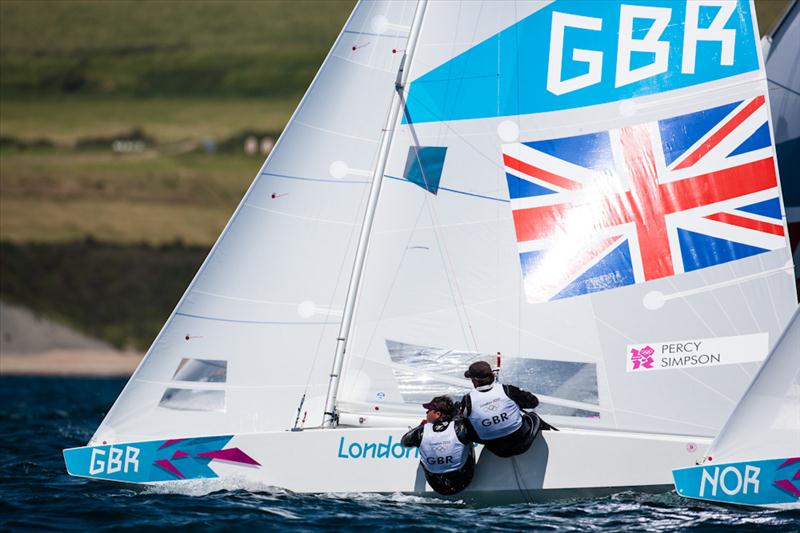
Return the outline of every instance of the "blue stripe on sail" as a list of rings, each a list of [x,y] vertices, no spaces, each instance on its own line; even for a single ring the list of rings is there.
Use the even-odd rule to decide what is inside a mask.
[[[728,155],[728,157],[737,155],[759,149],[771,146],[771,140],[768,123],[764,121],[764,124],[760,127],[747,139]]]
[[[737,208],[737,210],[759,215],[779,220],[783,219],[782,218],[780,201],[778,197],[776,197],[771,199]]]
[[[335,184],[369,184],[370,180],[346,180],[330,179],[312,178],[280,174],[269,172],[262,172],[259,176],[269,176],[287,179],[307,181],[321,182]],[[508,203],[507,199],[473,193],[456,189],[444,187],[439,187],[439,190],[479,198],[501,202]],[[385,175],[386,178],[410,183],[404,178],[389,175]]]
[[[557,192],[527,180],[521,179],[511,174],[506,173],[510,198],[514,199],[551,194],[555,194]]]
[[[445,191],[468,196],[473,197],[495,201],[506,203],[510,202],[507,199],[494,197],[455,189],[444,187],[439,187],[439,191]],[[395,180],[407,183],[412,183],[404,178],[389,175],[385,175],[386,178]]]
[[[321,322],[301,321],[294,322],[284,321],[265,321],[247,320],[231,319],[198,315],[191,314],[180,312],[176,312],[174,315],[205,320],[217,321],[233,323],[262,324],[287,325],[334,325],[340,322],[333,322],[325,321]]]
[[[716,126],[742,102],[741,101],[697,112],[666,119],[659,121],[659,125],[666,164],[670,165],[687,151],[694,144]]]
[[[381,37],[392,38],[404,38],[408,36],[401,34],[391,34],[371,32],[360,31],[352,30],[344,30],[343,33],[348,34],[367,36]]]
[[[684,267],[684,271],[688,272],[766,252],[769,250],[685,230],[678,228],[678,236]]]
[[[732,65],[721,64],[719,42],[709,41],[690,42],[685,36],[686,2],[663,0],[612,0],[594,1],[556,0],[461,53],[436,66],[410,83],[403,123],[434,122],[533,114],[615,102],[693,86],[759,69],[758,48],[749,2],[737,2],[737,9],[726,21],[714,19],[736,35],[736,50]],[[626,4],[667,8],[670,14],[669,24],[657,39],[669,48],[668,60],[663,71],[655,75],[628,83],[621,83],[616,73],[621,9]],[[587,17],[598,25],[598,31],[567,25],[556,39],[554,12]],[[568,80],[578,80],[590,70],[587,61],[573,58],[578,49],[604,55],[597,63],[596,79],[588,80],[573,88],[562,85]],[[693,47],[695,60],[693,73],[683,68],[684,44]],[[645,17],[635,17],[635,40],[643,39]],[[636,55],[630,68],[651,63],[651,54]],[[553,46],[561,47],[562,61],[555,65],[549,55]],[[711,24],[710,10],[702,10],[698,24]]]
[[[582,167],[598,170],[614,170],[614,165],[609,132],[608,131],[555,139],[522,143],[525,145],[547,154]]]
[[[274,173],[265,171],[260,173],[259,176],[268,176],[286,179],[305,181],[321,182],[335,184],[369,184],[370,180],[354,180],[334,179],[316,178],[296,176],[291,175]]]

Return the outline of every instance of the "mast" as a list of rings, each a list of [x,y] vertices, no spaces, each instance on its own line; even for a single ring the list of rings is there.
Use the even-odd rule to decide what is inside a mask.
[[[336,347],[326,399],[322,427],[333,427],[336,421],[335,408],[337,393],[348,340],[351,331],[353,314],[360,286],[366,254],[389,153],[393,140],[396,123],[404,102],[403,93],[420,31],[422,21],[428,0],[418,0],[405,52],[400,64],[395,84],[395,89],[386,123],[381,135],[377,161],[372,177],[369,198],[357,245],[356,254],[348,287],[344,311],[337,339]]]

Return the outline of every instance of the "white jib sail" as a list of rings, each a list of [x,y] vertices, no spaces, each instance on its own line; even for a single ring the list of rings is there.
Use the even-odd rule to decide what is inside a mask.
[[[744,395],[706,454],[715,464],[792,457],[800,454],[800,310],[798,308],[780,340],[762,366]]]
[[[176,436],[235,434],[287,429],[293,425],[300,400],[307,393],[303,411],[316,426],[320,420],[338,328],[378,143],[386,116],[398,67],[404,47],[416,4],[401,2],[366,2],[357,6],[274,149],[198,273],[141,364],[93,437],[91,443],[143,440]]]
[[[796,300],[769,120],[765,74],[757,44],[754,9],[750,2],[654,2],[648,7],[614,2],[431,2],[426,12],[411,74],[405,116],[399,121],[376,217],[340,396],[342,409],[386,413],[408,411],[434,394],[466,392],[468,385],[461,374],[470,361],[503,353],[501,379],[549,397],[539,411],[563,425],[715,436],[787,322]],[[633,68],[632,49],[646,49],[656,61]],[[726,30],[712,35],[698,30],[703,24]]]

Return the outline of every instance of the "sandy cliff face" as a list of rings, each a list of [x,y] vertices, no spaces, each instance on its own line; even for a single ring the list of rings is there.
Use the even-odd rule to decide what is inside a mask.
[[[33,375],[78,375],[101,376],[129,376],[141,359],[142,353],[130,351],[121,351],[104,342],[84,335],[56,322],[37,315],[24,307],[0,301],[0,374]]]

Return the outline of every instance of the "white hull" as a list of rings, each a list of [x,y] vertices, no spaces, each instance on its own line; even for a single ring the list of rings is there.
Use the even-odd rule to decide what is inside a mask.
[[[455,497],[463,500],[486,504],[540,501],[601,495],[622,490],[667,491],[672,488],[671,469],[693,464],[710,443],[710,439],[678,436],[566,429],[558,432],[544,431],[528,452],[511,459],[499,458],[479,447],[476,474],[470,487]],[[403,449],[399,441],[405,430],[386,428],[340,428],[262,433],[233,436],[225,448],[240,448],[261,465],[253,466],[213,459],[209,466],[214,473],[235,482],[250,482],[287,489],[299,493],[405,493],[435,496],[425,480],[414,450]],[[69,456],[78,449],[64,451],[70,474],[127,482],[127,476],[98,474],[88,475],[88,469]],[[143,455],[139,468],[148,468],[147,461]],[[180,458],[172,463],[180,466]]]

